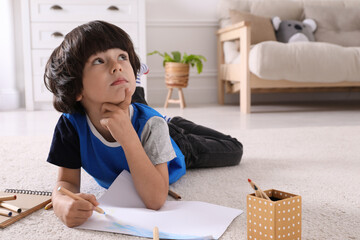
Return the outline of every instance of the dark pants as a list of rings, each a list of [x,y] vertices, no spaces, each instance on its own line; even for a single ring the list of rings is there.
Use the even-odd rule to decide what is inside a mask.
[[[239,164],[243,153],[243,145],[236,139],[209,128],[196,124],[180,117],[175,117],[168,123],[170,135],[180,148],[185,157],[186,168],[195,168],[216,167],[231,166]]]
[[[214,130],[203,126],[201,126],[180,117],[173,117],[169,123],[168,123],[170,135],[179,147],[185,157],[186,168],[195,168],[216,167],[231,166],[239,164],[243,153],[243,146],[237,139]],[[144,89],[137,86],[132,98],[132,102],[142,103],[143,104],[148,105],[144,97]]]

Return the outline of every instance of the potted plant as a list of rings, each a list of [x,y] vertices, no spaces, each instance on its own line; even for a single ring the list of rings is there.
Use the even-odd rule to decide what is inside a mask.
[[[158,51],[153,51],[147,55],[152,55],[157,54],[163,57],[163,65],[165,68],[165,80],[167,87],[172,87],[183,88],[188,86],[189,70],[190,66],[192,67],[196,66],[198,74],[202,73],[203,64],[206,60],[205,56],[199,55],[193,55],[195,54],[187,55],[185,52],[181,57],[181,53],[179,51],[175,51],[171,52],[171,55],[166,52],[162,53]]]

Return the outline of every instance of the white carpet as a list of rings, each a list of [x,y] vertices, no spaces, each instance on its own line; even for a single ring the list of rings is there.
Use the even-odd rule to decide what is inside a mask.
[[[238,131],[231,133],[243,143],[245,151],[243,159],[239,166],[224,168],[194,170],[190,171],[178,182],[172,185],[172,189],[181,194],[184,200],[197,200],[242,209],[245,213],[235,219],[221,239],[246,239],[246,197],[247,193],[253,193],[247,181],[249,177],[264,189],[274,188],[302,196],[302,239],[360,239],[360,136],[360,127],[313,127],[311,128],[251,130]],[[45,162],[51,139],[47,137],[0,137],[0,188],[19,188],[51,191],[56,179],[57,168]],[[0,229],[0,239],[140,239],[135,237],[116,234],[67,228],[55,216],[52,211],[41,210],[4,229]],[[93,193],[99,197],[103,191],[85,172],[83,176],[82,191]]]

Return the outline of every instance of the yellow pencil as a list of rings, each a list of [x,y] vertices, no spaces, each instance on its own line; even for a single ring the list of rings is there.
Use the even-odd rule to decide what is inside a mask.
[[[18,213],[21,213],[22,209],[18,207],[8,203],[2,202],[0,202],[0,207],[2,207]]]
[[[153,232],[153,240],[159,240],[159,231],[158,227],[154,227]]]
[[[45,210],[48,210],[52,208],[53,206],[51,201],[50,203],[49,203],[45,206]]]
[[[16,195],[9,195],[7,196],[1,196],[0,198],[0,202],[3,201],[16,200]]]
[[[84,199],[77,195],[76,195],[70,191],[65,188],[60,186],[58,189],[58,191],[76,200],[81,200],[88,201]],[[95,207],[95,209],[94,210],[99,213],[104,214],[105,214],[104,210],[99,207]]]

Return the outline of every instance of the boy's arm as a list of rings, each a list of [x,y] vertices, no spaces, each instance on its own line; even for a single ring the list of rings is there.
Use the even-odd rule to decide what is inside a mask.
[[[95,195],[79,193],[80,189],[80,185],[81,169],[72,169],[60,167],[58,173],[58,179],[55,187],[53,191],[52,200],[55,214],[60,218],[63,223],[69,227],[72,227],[80,225],[86,221],[92,214],[94,207],[99,204],[96,200]],[[60,185],[71,191],[77,194],[88,201],[75,200],[61,193],[57,190]]]
[[[147,208],[157,210],[161,208],[167,198],[169,185],[169,180],[167,163],[162,163],[155,166],[150,160],[143,147],[137,134],[128,117],[127,116],[128,122],[124,118],[120,120],[121,116],[118,115],[115,104],[110,107],[113,111],[107,119],[107,125],[113,137],[120,143],[123,148],[131,174],[136,190]]]
[[[160,209],[166,200],[168,194],[169,184],[169,180],[167,163],[162,163],[154,166],[146,154],[138,137],[137,137],[132,140],[127,141],[123,146],[133,180],[135,186],[146,207],[152,209],[156,210]]]
[[[161,208],[167,198],[169,185],[169,178],[168,174],[167,163],[162,163],[154,166],[147,155],[133,126],[129,117],[128,108],[131,101],[131,95],[128,89],[125,90],[126,95],[125,100],[118,105],[108,103],[104,103],[102,107],[103,116],[100,122],[103,127],[109,130],[114,139],[123,147],[129,167],[135,187],[147,208],[156,210]]]

